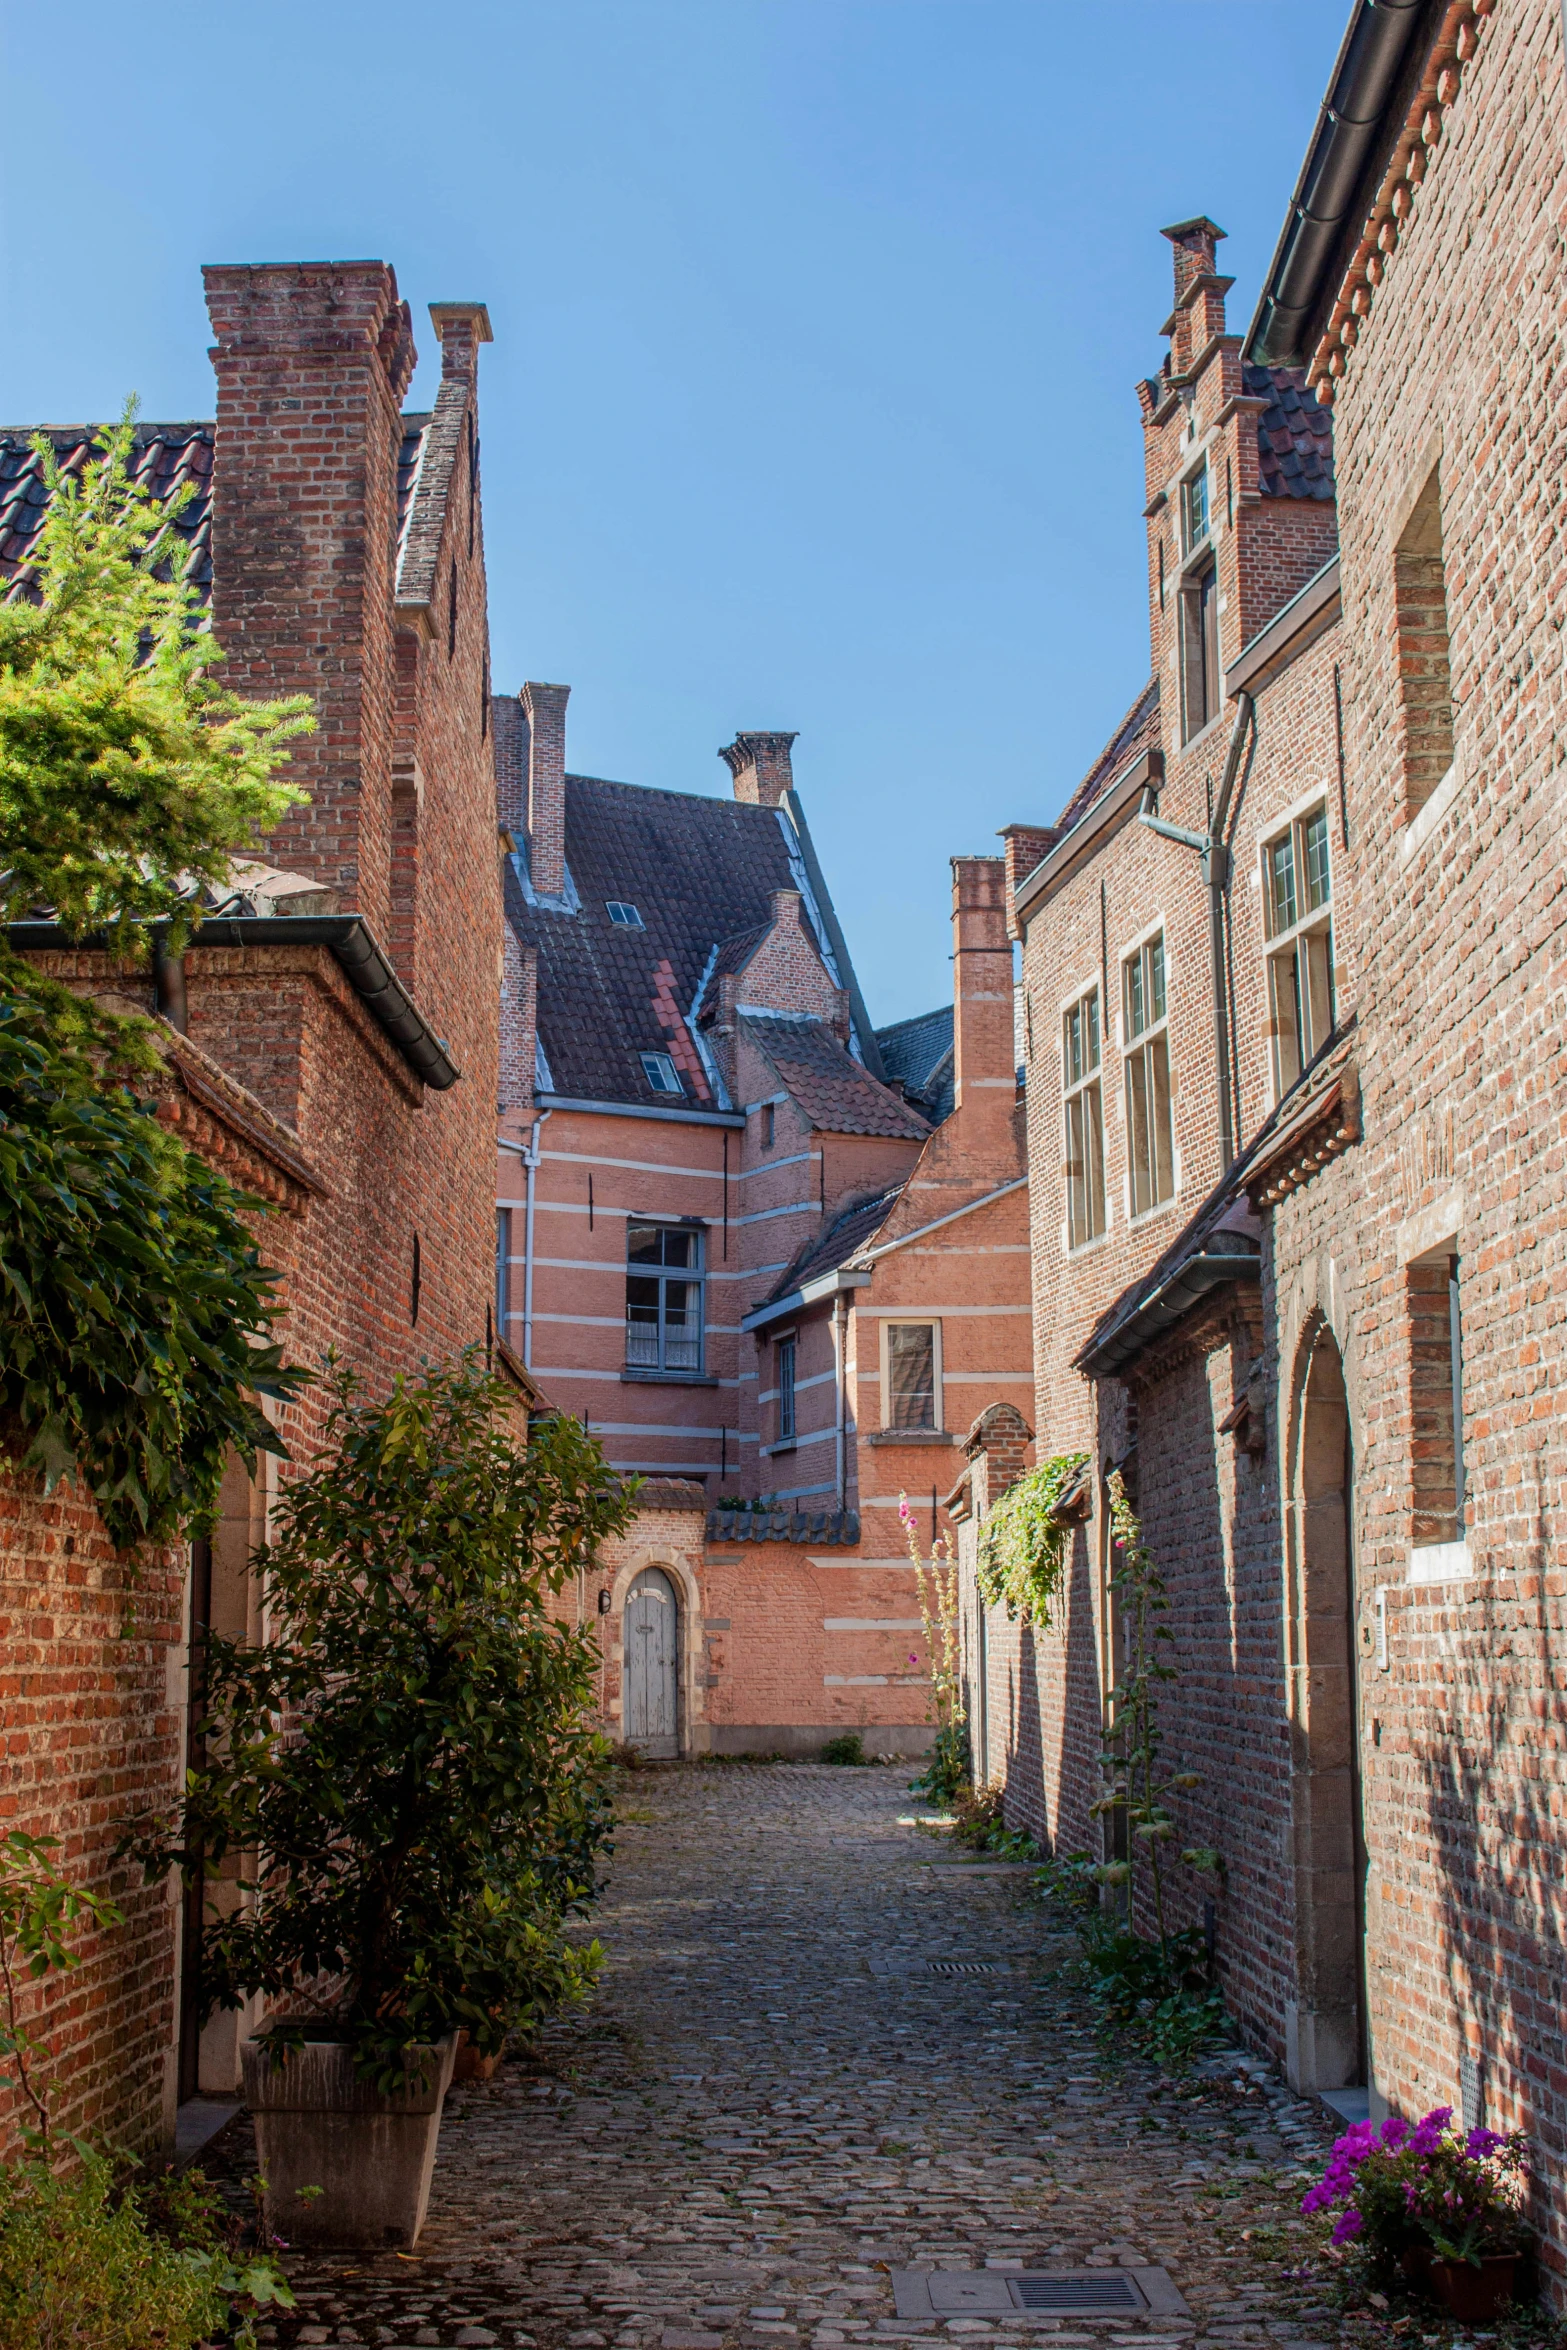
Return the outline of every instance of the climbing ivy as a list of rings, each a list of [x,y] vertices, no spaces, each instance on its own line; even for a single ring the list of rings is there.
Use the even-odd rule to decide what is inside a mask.
[[[280,1308],[241,1212],[257,1209],[164,1129],[133,1089],[148,1056],[142,1024],[107,1019],[6,957],[0,960],[0,1451],[43,1476],[47,1491],[67,1477],[90,1491],[117,1547],[164,1541],[211,1514],[230,1446],[252,1465],[258,1449],[282,1450],[253,1396],[292,1394],[304,1374],[284,1369],[268,1331]]]
[[[990,1606],[1003,1601],[1039,1626],[1049,1626],[1052,1607],[1063,1576],[1069,1528],[1052,1516],[1064,1492],[1085,1466],[1088,1455],[1073,1453],[1047,1459],[1009,1488],[988,1515],[979,1538],[977,1576],[980,1595]]]

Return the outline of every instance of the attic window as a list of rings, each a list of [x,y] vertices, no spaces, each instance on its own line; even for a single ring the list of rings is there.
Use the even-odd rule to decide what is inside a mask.
[[[683,1089],[672,1059],[668,1055],[654,1052],[643,1052],[640,1057],[645,1076],[652,1090],[663,1095],[682,1096]]]
[[[617,926],[631,928],[645,928],[639,909],[632,903],[621,901],[606,901],[606,909],[611,923]]]

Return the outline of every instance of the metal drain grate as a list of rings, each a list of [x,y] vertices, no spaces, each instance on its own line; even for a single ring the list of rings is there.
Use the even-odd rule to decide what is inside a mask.
[[[925,1971],[932,1975],[943,1977],[990,1975],[1001,1971],[1000,1965],[993,1961],[932,1959],[925,1962]]]
[[[903,2319],[1006,2318],[1018,2311],[1040,2315],[1185,2316],[1190,2314],[1172,2279],[1163,2268],[1141,2265],[1102,2269],[893,2271],[896,2313]]]
[[[1100,2308],[1140,2310],[1146,2306],[1130,2277],[1121,2272],[1108,2271],[1079,2276],[1021,2275],[1007,2278],[1014,2302],[1027,2312],[1078,2312]]]
[[[870,1972],[877,1976],[932,1976],[945,1979],[963,1977],[991,1977],[1013,1973],[1013,1961],[1005,1958],[988,1960],[961,1956],[935,1956],[897,1952],[869,1958],[866,1963]]]

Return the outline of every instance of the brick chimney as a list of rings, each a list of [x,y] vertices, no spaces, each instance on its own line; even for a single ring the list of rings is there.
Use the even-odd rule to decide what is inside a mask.
[[[523,686],[520,699],[529,727],[527,813],[531,877],[535,891],[544,896],[559,896],[565,885],[564,827],[565,715],[570,686],[530,681]]]
[[[730,766],[735,800],[776,809],[792,786],[791,747],[798,734],[794,732],[742,732],[717,754]]]
[[[1216,246],[1227,234],[1204,215],[1161,230],[1173,247],[1174,279],[1174,309],[1161,331],[1172,337],[1171,365],[1176,376],[1184,375],[1211,340],[1226,333],[1225,297],[1235,281],[1216,273]]]
[[[1013,976],[1013,951],[1007,928],[1006,867],[1001,857],[952,858],[954,962],[954,1066],[956,1104],[964,1148],[1006,1154],[1016,1099]]]
[[[270,862],[315,876],[385,939],[390,920],[397,475],[402,403],[416,360],[410,318],[391,267],[379,261],[210,266],[204,270],[217,388],[212,544],[214,630],[226,654],[223,683],[249,698],[308,692],[316,702],[317,733],[292,745],[291,773],[311,795],[267,840]]]
[[[480,345],[494,341],[487,308],[483,302],[445,301],[430,303],[429,312],[434,330],[441,347],[443,380],[455,378],[471,384],[476,378]]]

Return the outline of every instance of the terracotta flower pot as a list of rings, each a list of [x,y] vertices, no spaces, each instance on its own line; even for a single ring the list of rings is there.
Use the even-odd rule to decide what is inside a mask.
[[[450,2034],[427,2050],[411,2052],[428,2060],[404,2090],[384,2096],[354,2073],[349,2047],[337,2041],[308,2041],[276,2066],[265,2039],[246,2040],[242,2051],[244,2097],[255,2119],[259,2166],[266,2181],[265,2213],[268,2230],[294,2246],[365,2249],[408,2248],[416,2241],[426,2215],[442,2107],[457,2052],[457,2035]]]
[[[1432,2290],[1461,2323],[1483,2323],[1495,2318],[1514,2294],[1517,2257],[1509,2253],[1483,2257],[1478,2267],[1466,2262],[1447,2261],[1432,2255],[1427,2266]]]

